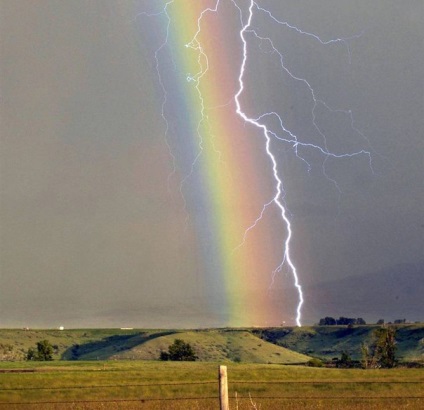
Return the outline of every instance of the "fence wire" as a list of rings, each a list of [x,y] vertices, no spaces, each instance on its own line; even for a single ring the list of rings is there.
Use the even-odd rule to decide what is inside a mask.
[[[424,380],[422,381],[347,381],[349,380],[343,381],[330,381],[332,380],[324,381],[298,381],[294,380],[290,381],[239,381],[231,381],[231,384],[320,384],[318,385],[325,384],[424,384]]]
[[[45,401],[17,402],[0,402],[0,406],[3,405],[30,405],[53,404],[83,404],[106,403],[113,403],[138,402],[140,403],[158,401],[181,401],[204,400],[217,400],[220,398],[216,396],[210,396],[208,397],[204,396],[202,397],[187,397],[165,398],[149,398],[127,399],[116,399],[94,400],[80,400],[58,401]]]
[[[216,384],[216,381],[207,381],[203,382],[182,382],[174,383],[176,382],[164,383],[157,383],[127,384],[105,385],[88,385],[74,386],[52,387],[24,387],[4,388],[0,388],[0,392],[3,391],[15,391],[38,390],[60,390],[83,389],[92,389],[113,388],[136,387],[145,387],[168,386],[176,386],[193,385],[197,385]]]
[[[0,406],[39,405],[93,404],[98,403],[141,403],[165,401],[167,402],[188,401],[219,400],[219,394],[217,390],[217,394],[213,396],[161,397],[143,397],[128,399],[71,400],[19,401],[0,402]],[[8,387],[0,388],[0,392],[15,391],[53,391],[85,389],[83,390],[96,389],[123,388],[148,387],[167,387],[216,384],[218,388],[218,381],[181,382],[151,383],[110,384],[106,385],[79,385],[56,387],[57,386],[45,387]],[[392,385],[397,384],[424,384],[424,380],[415,381],[407,380],[403,381],[395,380],[360,380],[356,381],[342,380],[308,381],[290,380],[260,381],[231,380],[231,386],[236,385],[316,385],[337,384],[341,385],[370,384]],[[386,400],[423,400],[424,396],[415,395],[413,396],[383,396],[379,395],[365,396],[338,396],[330,395],[322,396],[314,395],[316,396],[293,395],[288,394],[284,396],[261,396],[251,395],[244,397],[240,395],[235,399],[276,400],[284,401],[291,400],[352,400],[363,401]],[[229,399],[234,400],[234,396]]]

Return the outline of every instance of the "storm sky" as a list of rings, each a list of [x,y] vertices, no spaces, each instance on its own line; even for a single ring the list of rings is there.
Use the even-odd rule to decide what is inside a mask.
[[[195,327],[224,325],[204,281],[198,238],[186,224],[185,200],[195,218],[203,212],[196,209],[198,190],[189,180],[184,186],[184,197],[179,194],[179,184],[191,168],[189,148],[179,137],[164,138],[165,126],[161,111],[163,95],[156,70],[155,51],[163,43],[164,25],[146,14],[158,13],[165,2],[110,0],[39,1],[3,0],[1,4],[1,96],[0,321],[1,327],[87,327]],[[365,150],[371,153],[371,163],[368,156],[325,161],[314,151],[300,150],[301,160],[288,145],[273,143],[284,182],[285,200],[293,226],[293,255],[304,291],[303,323],[313,323],[322,316],[359,315],[371,321],[383,316],[390,321],[406,314],[409,320],[423,320],[424,309],[420,300],[424,286],[424,26],[424,3],[420,0],[326,0],[318,1],[258,0],[258,4],[278,19],[327,41],[340,37],[353,39],[333,45],[324,45],[288,27],[270,23],[263,12],[253,21],[263,37],[273,38],[290,72],[311,84],[317,97],[334,110],[319,106],[316,111],[318,127],[326,133],[328,148],[337,153]],[[292,131],[313,143],[311,93],[297,81],[292,81],[273,57],[269,42],[251,41],[252,62],[245,77],[249,88],[246,108],[252,116],[280,109]],[[273,187],[272,175],[263,175],[264,192]],[[170,151],[177,157],[178,172],[168,181],[174,167]],[[245,19],[248,1],[237,1]],[[241,25],[224,29],[236,37]],[[241,63],[239,53],[231,61],[237,71]],[[171,130],[177,114],[170,111]],[[224,22],[238,22],[226,16]],[[237,45],[239,37],[228,40]],[[258,198],[264,205],[269,198]],[[205,7],[216,3],[204,1]]]

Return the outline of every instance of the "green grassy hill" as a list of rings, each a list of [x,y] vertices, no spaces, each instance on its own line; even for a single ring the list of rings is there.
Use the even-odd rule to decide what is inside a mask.
[[[122,341],[140,333],[140,331],[111,329],[107,329],[59,330],[31,330],[9,329],[0,329],[0,360],[19,360],[24,358],[25,354],[29,347],[34,347],[37,341],[46,339],[55,347],[54,354],[54,359],[61,359],[59,358],[71,359],[72,349],[78,346],[93,346],[94,349],[109,347],[116,345],[120,346]]]
[[[75,360],[137,359],[150,360],[158,360],[161,350],[166,351],[168,347],[177,337],[191,344],[200,360],[205,361],[236,361],[256,363],[306,363],[310,357],[263,340],[246,330],[208,330],[188,331],[166,330],[129,330],[107,329],[93,330],[84,330],[0,330],[0,360],[23,360],[28,347],[34,347],[37,341],[47,339],[55,348],[54,359]]]
[[[175,333],[151,339],[128,350],[113,355],[112,358],[123,359],[137,359],[150,360],[159,358],[160,351],[167,351],[168,346],[177,338],[191,344],[200,360],[203,361],[218,361],[223,362],[228,361],[258,363],[279,363],[283,364],[298,363],[304,363],[308,361],[310,357],[260,339],[249,331],[235,330],[210,330],[208,331],[190,331]]]
[[[340,357],[342,351],[348,352],[353,359],[359,360],[361,355],[361,343],[370,344],[373,338],[373,333],[379,326],[368,325],[364,326],[356,326],[349,328],[346,326],[321,326],[294,328],[284,328],[266,329],[259,331],[253,331],[259,336],[268,341],[287,348],[309,355],[323,359],[328,360],[334,357]],[[424,361],[424,328],[423,324],[406,324],[404,325],[396,325],[396,334],[397,350],[396,355],[400,361]]]
[[[200,360],[205,361],[225,361],[259,363],[303,363],[308,361],[311,356],[327,360],[340,356],[343,351],[348,352],[353,359],[359,360],[361,343],[370,343],[373,337],[373,333],[377,326],[368,325],[349,328],[345,326],[322,326],[294,328],[242,329],[169,330],[113,329],[47,330],[0,330],[0,361],[23,360],[29,347],[34,347],[37,341],[46,339],[55,347],[54,358],[68,360],[96,360],[119,359],[157,360],[161,350],[166,351],[168,347],[177,338],[191,344]],[[424,362],[424,326],[420,324],[397,325],[397,357],[402,361],[417,361]]]

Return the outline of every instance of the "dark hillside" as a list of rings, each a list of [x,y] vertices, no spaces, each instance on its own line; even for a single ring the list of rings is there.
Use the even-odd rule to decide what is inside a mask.
[[[359,360],[361,355],[360,350],[361,343],[370,343],[373,337],[373,333],[378,326],[367,326],[355,326],[350,328],[346,326],[323,326],[292,328],[283,328],[265,329],[258,331],[253,331],[265,340],[298,352],[328,360],[334,357],[340,357],[343,351],[348,352],[353,359]],[[400,360],[411,361],[419,360],[424,362],[424,326],[421,324],[396,325],[397,356]]]

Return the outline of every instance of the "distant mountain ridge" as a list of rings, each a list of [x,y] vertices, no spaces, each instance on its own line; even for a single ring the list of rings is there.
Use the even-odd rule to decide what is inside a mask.
[[[310,287],[305,287],[305,292],[308,297],[309,306],[313,306],[315,321],[319,320],[316,316],[322,317],[329,316],[337,317],[341,316],[362,317],[369,322],[374,322],[381,318],[387,321],[393,321],[397,319],[406,319],[413,322],[424,320],[424,262],[417,264],[403,264],[394,266],[389,269],[381,270],[374,273],[330,281]],[[307,316],[312,316],[311,312],[307,312]]]

